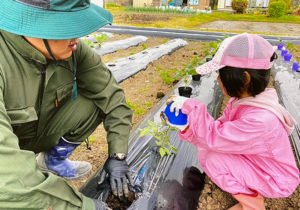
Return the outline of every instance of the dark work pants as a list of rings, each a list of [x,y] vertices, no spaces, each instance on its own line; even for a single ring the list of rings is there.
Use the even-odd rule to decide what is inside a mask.
[[[57,144],[62,136],[69,142],[80,143],[89,137],[97,127],[102,121],[103,115],[100,109],[96,107],[92,100],[89,100],[79,95],[74,101],[68,100],[48,122],[43,130],[42,134],[37,137],[35,145],[29,150],[33,150],[35,152],[48,151]]]

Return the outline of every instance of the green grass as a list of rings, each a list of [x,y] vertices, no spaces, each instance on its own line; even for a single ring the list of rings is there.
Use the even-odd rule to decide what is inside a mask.
[[[131,109],[132,109],[133,112],[138,115],[144,114],[146,110],[144,109],[143,108],[141,104],[135,104],[135,103],[131,101],[127,101],[127,106]]]
[[[190,29],[199,30],[201,24],[205,23],[219,20],[228,21],[248,21],[265,22],[288,23],[296,23],[300,24],[300,16],[294,16],[286,15],[279,18],[271,18],[265,15],[245,14],[231,14],[223,12],[214,12],[211,14],[201,14],[195,15],[188,17],[173,17],[169,19],[171,20],[165,21],[158,21],[147,25],[145,24],[142,26],[149,26],[163,28],[171,28]]]
[[[141,45],[143,50],[146,50],[148,47],[146,43],[142,43]]]
[[[140,94],[141,93],[147,92],[150,88],[150,86],[148,84],[146,87],[139,90]]]
[[[285,23],[296,23],[300,24],[300,16],[292,15],[285,15],[281,17],[277,18],[268,17],[268,15],[255,13],[251,14],[231,14],[226,12],[222,12],[214,11],[210,14],[197,14],[183,13],[179,11],[170,10],[164,10],[164,11],[154,8],[144,7],[146,8],[138,8],[126,7],[128,8],[118,7],[120,9],[116,11],[116,7],[110,7],[114,10],[109,9],[115,15],[125,13],[125,14],[133,17],[132,14],[137,13],[143,14],[144,13],[156,15],[158,13],[161,15],[165,15],[169,17],[169,20],[157,21],[150,21],[146,24],[137,24],[137,22],[142,22],[142,20],[136,21],[132,18],[132,23],[122,22],[119,18],[116,24],[125,25],[130,25],[144,27],[170,28],[184,29],[193,30],[200,30],[201,24],[209,22],[221,20],[226,21],[249,21],[262,22]],[[274,31],[274,33],[264,33],[267,34],[273,34],[280,33],[280,31]],[[244,31],[230,31],[239,33]],[[224,31],[222,30],[213,30],[216,31]]]
[[[156,13],[160,13],[177,14],[196,14],[196,11],[194,10],[189,9],[183,10],[179,10],[171,9],[167,8],[165,9],[150,7],[142,7],[140,8],[128,7],[124,9],[126,10],[124,11],[129,12],[141,12]]]
[[[174,77],[174,76],[178,70],[176,68],[169,70],[171,69],[162,70],[160,66],[158,66],[157,69],[162,80],[167,84],[171,84],[177,79],[175,78]]]
[[[106,5],[105,9],[109,10],[111,12],[115,12],[124,11],[125,9],[125,8],[121,6],[116,4],[109,3],[107,4]]]

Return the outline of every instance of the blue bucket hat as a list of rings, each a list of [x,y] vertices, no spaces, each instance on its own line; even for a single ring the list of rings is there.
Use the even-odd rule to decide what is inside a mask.
[[[65,39],[71,39],[81,37],[91,33],[104,26],[112,23],[112,14],[104,9],[95,5],[90,3],[90,0],[0,0],[0,29],[19,35],[37,38],[62,40]]]

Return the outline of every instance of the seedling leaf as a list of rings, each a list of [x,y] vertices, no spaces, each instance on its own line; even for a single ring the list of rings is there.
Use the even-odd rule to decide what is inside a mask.
[[[139,129],[140,133],[140,137],[142,137],[150,133],[150,129],[147,127],[146,127],[142,129]]]

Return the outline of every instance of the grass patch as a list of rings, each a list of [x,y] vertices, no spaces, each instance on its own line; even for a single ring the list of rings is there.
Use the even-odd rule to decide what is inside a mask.
[[[122,22],[122,19],[118,19],[117,24],[126,25],[130,25],[144,27],[170,28],[184,29],[193,30],[200,30],[201,24],[209,22],[221,20],[226,21],[249,21],[262,22],[285,23],[296,23],[300,24],[300,16],[292,15],[285,15],[281,17],[277,18],[271,18],[264,14],[232,14],[224,12],[219,12],[215,11],[211,14],[203,14],[185,15],[181,15],[164,12],[160,12],[159,15],[165,15],[170,18],[167,20],[162,20],[156,21],[155,17],[153,20],[149,20],[144,24],[142,18],[144,13],[148,15],[152,13],[154,17],[158,12],[152,12],[149,8],[147,12],[142,8],[137,8],[141,11],[135,10],[135,12],[131,12],[132,9],[126,8],[124,12],[120,12],[119,14],[125,14],[132,17],[131,22]],[[141,14],[137,16],[132,14]],[[242,32],[240,31],[231,31],[234,32]],[[214,30],[217,31],[223,31],[221,30]],[[140,19],[134,19],[138,18]]]
[[[152,13],[156,13],[179,14],[196,14],[196,11],[188,9],[186,10],[179,10],[167,8],[163,9],[162,8],[148,7],[144,7],[136,8],[132,7],[128,7],[124,9],[126,10],[124,11],[129,12],[141,12]]]
[[[125,8],[121,6],[116,4],[108,3],[107,5],[106,3],[106,8],[105,9],[111,12],[121,12],[125,10]]]
[[[177,68],[172,69],[170,70],[171,69],[162,70],[160,66],[158,66],[157,68],[157,72],[158,71],[161,78],[166,84],[171,84],[177,79],[175,78],[174,77],[174,76],[178,70]]]
[[[146,43],[142,43],[141,45],[143,50],[146,50],[148,47]]]
[[[153,102],[146,102],[145,104],[147,108],[148,106],[148,108],[153,106]]]
[[[131,101],[127,101],[127,105],[135,114],[140,115],[144,114],[145,112],[145,108],[144,110],[141,104],[135,104],[135,103]]]
[[[138,92],[142,93],[147,92],[150,88],[150,86],[148,85],[144,88],[140,89],[140,91]]]

